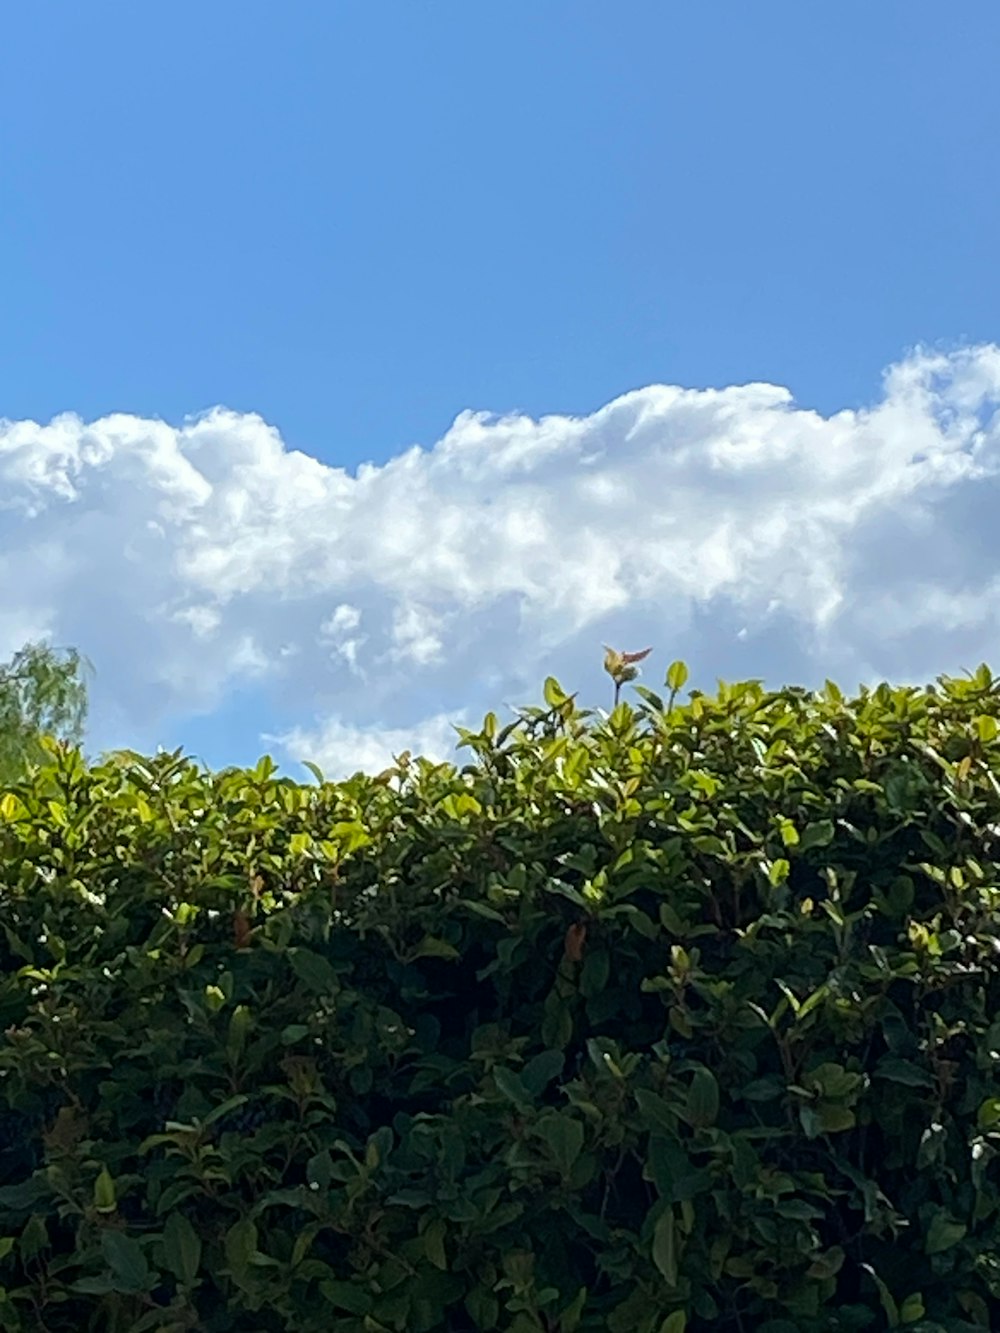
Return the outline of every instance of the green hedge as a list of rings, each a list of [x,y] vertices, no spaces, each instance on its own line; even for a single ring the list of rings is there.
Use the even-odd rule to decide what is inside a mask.
[[[71,749],[0,798],[0,1327],[27,1330],[444,1332],[577,1333],[789,1333],[906,1327],[917,1333],[1000,1328],[1000,911],[1000,689],[988,671],[928,688],[768,692],[753,682],[678,701],[686,672],[674,663],[665,701],[646,690],[605,717],[584,713],[550,678],[544,703],[502,731],[488,715],[464,769],[408,758],[380,776],[312,787],[277,778],[269,759],[252,771],[203,772],[180,755],[120,755],[89,768]]]

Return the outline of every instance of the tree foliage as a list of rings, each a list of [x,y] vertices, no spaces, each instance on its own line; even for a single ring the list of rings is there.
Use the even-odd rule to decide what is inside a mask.
[[[0,665],[0,779],[10,779],[29,762],[44,760],[46,752],[42,740],[47,736],[78,744],[82,739],[87,710],[87,694],[83,674],[85,661],[76,650],[58,650],[45,643],[29,643],[15,653],[11,659]]]
[[[471,760],[464,768],[402,756],[383,775],[305,786],[280,778],[267,758],[252,770],[207,774],[178,754],[87,764],[68,750],[0,795],[0,1327],[10,1329],[342,1333],[742,1333],[908,1329],[915,1333],[968,1333],[1000,1326],[1000,886],[1000,689],[988,670],[926,689],[767,691],[754,681],[677,699],[687,671],[674,663],[662,698],[649,688],[605,717],[586,712],[550,677],[541,706],[461,734]]]

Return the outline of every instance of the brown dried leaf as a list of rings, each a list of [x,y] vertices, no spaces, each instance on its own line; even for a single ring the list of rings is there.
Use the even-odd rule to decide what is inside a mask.
[[[249,947],[252,933],[249,921],[245,911],[241,908],[235,912],[233,922],[235,948],[240,949]]]
[[[582,961],[587,932],[587,925],[581,922],[570,925],[566,933],[564,945],[565,956],[569,961],[578,962]]]

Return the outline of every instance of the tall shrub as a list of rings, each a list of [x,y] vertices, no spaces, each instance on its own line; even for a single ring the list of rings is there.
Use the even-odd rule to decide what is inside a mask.
[[[204,773],[178,754],[86,765],[69,751],[0,796],[0,1328],[261,1331],[593,1333],[785,1333],[894,1328],[950,1333],[1000,1326],[998,1183],[1000,1019],[1000,693],[988,670],[926,689],[768,691],[754,681],[680,699],[686,671],[674,663],[665,699],[648,690],[605,717],[587,714],[550,678],[542,705],[501,729],[494,715],[464,736],[466,768],[403,757],[381,776],[306,787],[278,777],[267,759],[251,771]]]

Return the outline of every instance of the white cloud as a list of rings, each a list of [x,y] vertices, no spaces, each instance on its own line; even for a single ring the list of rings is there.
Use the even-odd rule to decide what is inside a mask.
[[[383,466],[364,465],[354,474],[285,447],[278,432],[258,417],[219,409],[178,426],[118,414],[89,424],[67,414],[47,424],[0,422],[0,571],[6,582],[0,647],[11,652],[30,632],[79,646],[94,662],[94,744],[153,743],[164,721],[211,712],[248,683],[283,714],[287,751],[359,754],[426,745],[450,742],[441,718],[532,698],[545,671],[599,685],[600,642],[653,643],[663,663],[683,654],[701,678],[753,674],[776,680],[837,675],[846,686],[873,675],[921,679],[986,658],[1000,662],[997,605],[1000,548],[995,519],[1000,493],[1000,347],[984,346],[943,353],[917,351],[889,370],[873,407],[826,416],[796,407],[789,390],[761,383],[704,391],[657,385],[627,394],[586,418],[503,416],[464,412],[434,448],[411,448]],[[309,732],[305,717],[326,717]]]
[[[443,654],[443,643],[437,631],[442,627],[443,619],[417,603],[409,603],[396,607],[393,617],[392,632],[393,649],[390,655],[395,660],[410,661],[419,666],[425,666],[440,660]]]
[[[280,736],[264,736],[265,740],[277,741],[291,760],[307,760],[318,765],[326,777],[348,776],[358,771],[377,773],[390,766],[396,758],[408,751],[414,756],[421,755],[435,763],[455,758],[456,734],[454,725],[464,725],[465,713],[441,714],[423,720],[413,726],[396,728],[362,727],[353,726],[338,719],[328,719],[313,729],[296,727]]]
[[[332,615],[319,626],[319,641],[331,645],[331,659],[341,659],[355,675],[364,678],[364,673],[359,664],[358,655],[367,640],[367,635],[356,635],[352,632],[360,627],[362,616],[359,608],[343,603],[336,607]]]
[[[332,615],[320,627],[320,633],[336,638],[344,631],[349,631],[357,628],[361,621],[361,613],[357,608],[343,602],[336,607]]]

